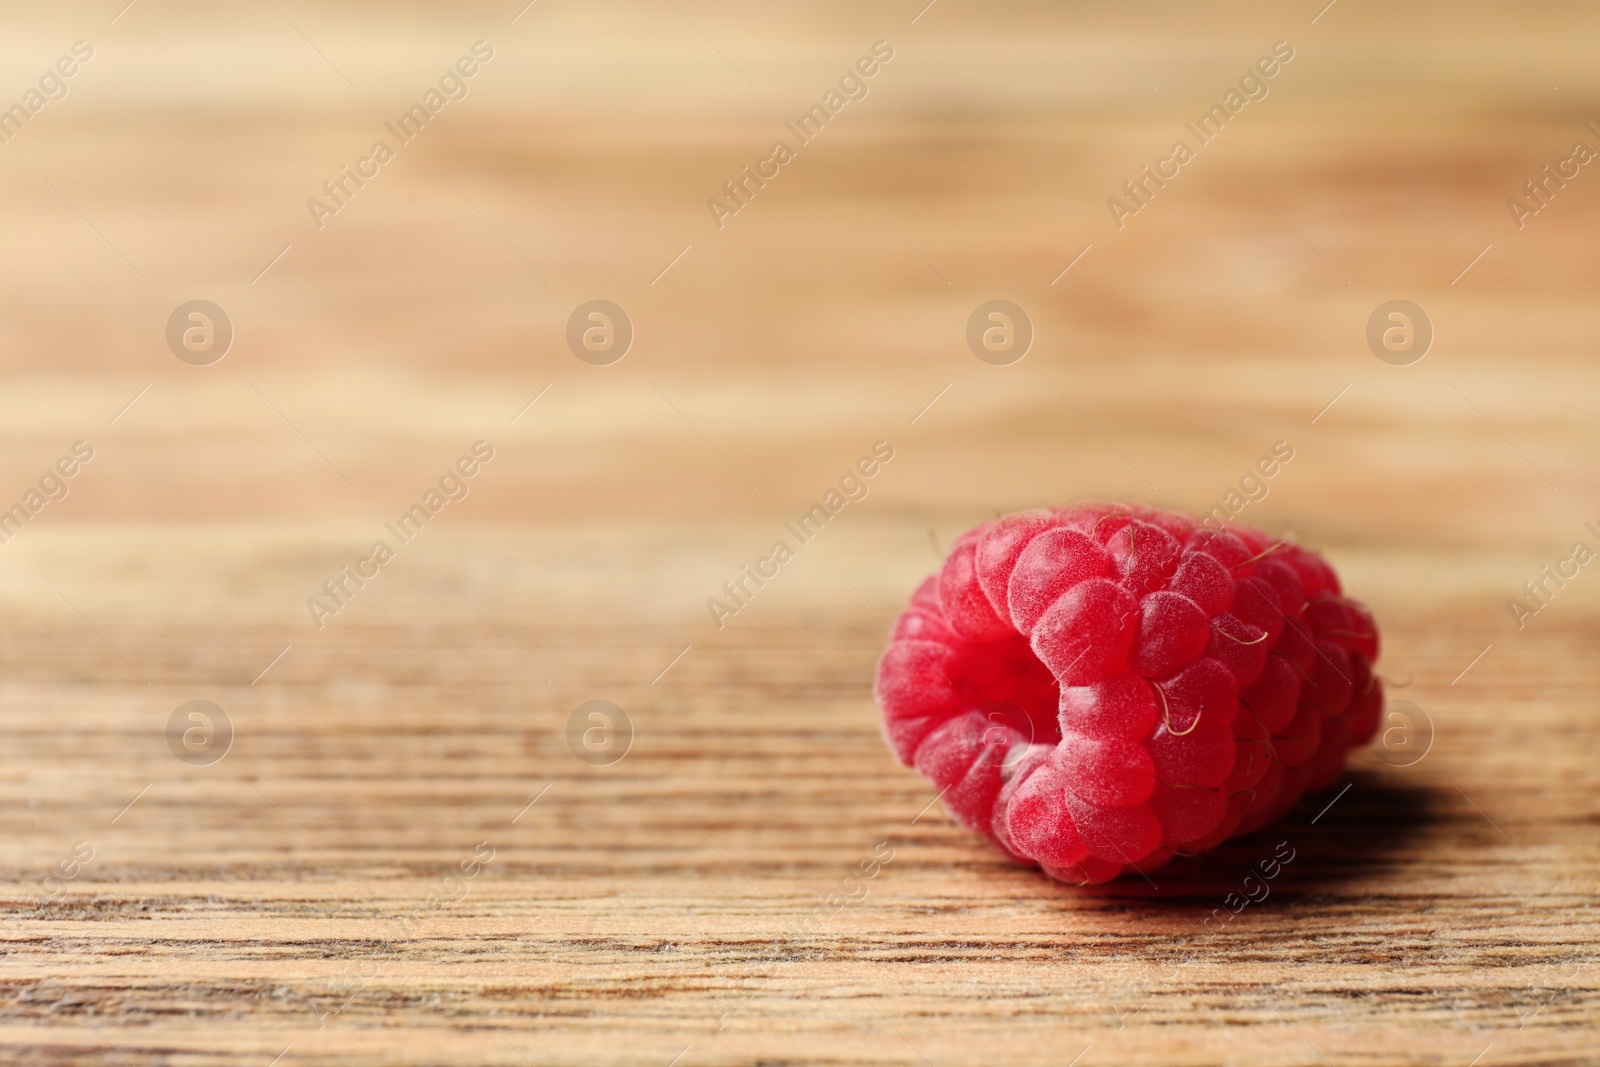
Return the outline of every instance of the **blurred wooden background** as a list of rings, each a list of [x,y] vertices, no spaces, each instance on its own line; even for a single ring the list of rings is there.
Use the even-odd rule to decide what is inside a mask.
[[[1585,166],[1519,231],[1505,203],[1580,140],[1600,149],[1600,11],[1578,3],[1108,3],[736,5],[715,0],[337,6],[99,1],[7,9],[0,102],[18,100],[79,39],[95,54],[0,152],[1,503],[10,506],[79,439],[96,455],[0,554],[1,877],[0,1050],[18,1063],[925,1064],[1575,1064],[1600,1062],[1596,918],[1599,577],[1586,566],[1520,631],[1505,603],[1597,523],[1597,173]],[[1383,670],[1433,747],[1411,767],[1404,736],[1359,758],[1347,783],[1287,824],[1144,882],[1079,891],[1014,868],[950,821],[880,743],[868,685],[886,624],[954,535],[994,512],[1087,495],[1208,509],[1279,439],[1296,457],[1239,518],[1323,548],[1384,627]],[[720,631],[704,606],[878,439],[896,456],[839,517]],[[704,204],[881,39],[895,50],[869,88],[719,231]],[[1120,231],[1105,205],[1279,40],[1296,58]],[[321,630],[305,606],[479,439],[496,457]],[[494,58],[319,231],[305,206],[480,39]],[[567,316],[596,297],[622,305],[637,334],[624,360],[590,367],[565,347]],[[1367,316],[1395,297],[1421,304],[1437,332],[1426,359],[1392,367],[1367,350]],[[1020,363],[982,364],[963,341],[972,309],[997,297],[1024,307],[1037,335]],[[225,308],[237,337],[214,366],[180,363],[163,338],[173,308],[200,297]],[[568,716],[592,698],[624,707],[634,730],[624,759],[592,767],[568,748]],[[220,761],[179,760],[165,735],[175,708],[197,698],[222,707],[234,737]],[[1270,893],[1210,936],[1200,926],[1282,840],[1296,852]],[[845,875],[891,852],[861,892]]]

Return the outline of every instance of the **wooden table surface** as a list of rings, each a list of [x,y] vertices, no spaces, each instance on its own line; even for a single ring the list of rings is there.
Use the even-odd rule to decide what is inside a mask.
[[[94,51],[0,150],[1,505],[19,502],[78,441],[94,452],[0,551],[1,1059],[22,1064],[1274,1064],[1591,1064],[1600,1062],[1597,920],[1600,573],[1585,564],[1521,624],[1507,604],[1597,526],[1600,172],[1579,163],[1519,225],[1506,201],[1600,137],[1600,11],[1579,3],[1112,3],[738,5],[717,0],[360,5],[93,2],[8,10],[0,100],[21,100],[80,39]],[[868,687],[891,617],[955,535],[996,512],[1086,496],[1208,510],[1279,440],[1295,455],[1239,518],[1323,549],[1384,629],[1383,673],[1411,715],[1287,823],[1141,880],[1082,890],[1015,868],[943,814],[930,787],[886,753]],[[895,456],[834,521],[719,629],[706,604],[880,440]],[[894,58],[719,229],[706,205],[882,40]],[[1281,40],[1295,55],[1119,229],[1107,205]],[[480,40],[494,55],[318,229],[307,205]],[[1021,305],[1036,333],[1025,359],[994,367],[967,350],[967,318],[991,298]],[[568,316],[592,298],[622,306],[635,334],[619,363],[589,366],[567,348]],[[1368,350],[1367,318],[1392,298],[1423,307],[1436,335],[1424,359],[1392,366]],[[193,298],[220,305],[236,335],[220,362],[191,366],[167,347],[168,316]],[[387,529],[481,440],[494,457],[406,544]],[[395,555],[320,620],[306,604],[383,538]],[[591,699],[624,709],[632,743],[580,760]],[[1266,898],[1232,912],[1250,870],[1292,852]],[[221,710],[183,747],[193,700]]]

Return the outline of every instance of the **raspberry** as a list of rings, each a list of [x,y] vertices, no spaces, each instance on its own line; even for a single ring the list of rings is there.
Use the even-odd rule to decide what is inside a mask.
[[[1132,868],[1149,873],[1173,857],[1204,851],[1286,815],[1306,792],[1329,787],[1342,774],[1348,752],[1373,738],[1383,706],[1383,688],[1371,669],[1378,656],[1377,628],[1367,608],[1343,596],[1337,577],[1321,556],[1245,527],[1214,532],[1181,515],[1121,504],[1079,504],[1000,517],[959,537],[940,571],[921,584],[895,626],[877,670],[875,691],[890,749],[941,789],[944,806],[959,824],[987,836],[1009,855],[1062,881],[1105,882]]]

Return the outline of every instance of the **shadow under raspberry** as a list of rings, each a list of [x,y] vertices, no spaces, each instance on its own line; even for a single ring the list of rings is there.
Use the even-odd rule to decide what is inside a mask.
[[[1062,886],[1062,893],[1206,905],[1207,911],[1220,906],[1225,914],[1238,914],[1271,899],[1317,894],[1342,883],[1383,874],[1405,864],[1416,840],[1441,820],[1434,792],[1420,785],[1404,771],[1362,768],[1349,770],[1331,789],[1306,797],[1292,814],[1247,836],[1230,840],[1202,855],[1176,858],[1144,877],[1132,869],[1110,883],[1082,887]]]

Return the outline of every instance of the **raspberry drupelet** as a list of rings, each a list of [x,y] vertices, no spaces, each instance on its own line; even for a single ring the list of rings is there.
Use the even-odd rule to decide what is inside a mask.
[[[1133,867],[1148,874],[1178,854],[1200,853],[1282,817],[1308,792],[1328,787],[1342,774],[1348,751],[1372,739],[1383,706],[1376,625],[1364,606],[1343,596],[1336,574],[1318,554],[1237,525],[1218,532],[1180,514],[1118,504],[1078,504],[1003,516],[961,535],[939,572],[924,580],[893,629],[874,682],[886,739],[897,757],[932,781],[955,821],[988,837],[1011,856],[1065,882],[1104,882]]]

